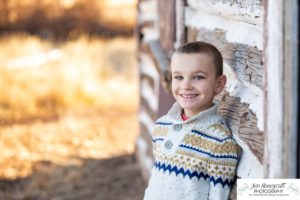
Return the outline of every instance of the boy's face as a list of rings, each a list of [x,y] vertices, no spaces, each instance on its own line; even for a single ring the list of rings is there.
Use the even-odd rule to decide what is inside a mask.
[[[184,114],[189,117],[198,114],[198,113],[207,109],[212,106],[214,96],[220,92],[224,87],[226,82],[226,78],[224,75],[218,76],[216,74],[216,67],[215,67],[212,59],[209,55],[202,53],[189,54],[181,53],[175,53],[172,58],[171,63],[172,85],[172,92],[174,97],[179,104],[184,110]]]

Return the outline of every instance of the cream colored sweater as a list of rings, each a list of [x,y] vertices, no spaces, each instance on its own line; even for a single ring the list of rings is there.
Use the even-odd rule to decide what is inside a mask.
[[[205,200],[209,199],[214,200],[227,200],[229,196],[230,188],[234,180],[240,149],[232,136],[230,131],[226,126],[223,119],[217,113],[218,104],[214,103],[212,107],[185,121],[181,119],[182,108],[176,102],[168,113],[157,121],[155,127],[153,135],[153,151],[155,162],[150,180],[147,188],[145,192],[144,200]]]

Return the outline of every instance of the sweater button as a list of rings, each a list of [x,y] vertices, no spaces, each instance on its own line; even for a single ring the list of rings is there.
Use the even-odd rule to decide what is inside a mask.
[[[182,129],[182,125],[180,124],[175,124],[173,127],[175,131],[180,131]]]
[[[173,142],[169,140],[167,141],[166,141],[164,145],[166,149],[171,149],[173,145]]]

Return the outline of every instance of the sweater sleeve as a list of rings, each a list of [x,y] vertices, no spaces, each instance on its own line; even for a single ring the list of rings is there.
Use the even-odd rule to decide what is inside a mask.
[[[234,181],[234,178],[236,174],[237,165],[240,152],[240,147],[238,146],[233,138],[227,138],[226,140],[220,141],[217,144],[212,153],[211,158],[208,163],[208,173],[210,181],[209,194],[209,200],[227,200],[229,197],[231,187]]]

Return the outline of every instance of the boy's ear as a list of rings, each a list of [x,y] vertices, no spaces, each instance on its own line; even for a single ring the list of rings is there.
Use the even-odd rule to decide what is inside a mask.
[[[215,90],[215,95],[219,94],[224,88],[226,84],[227,80],[227,77],[224,75],[220,75],[222,76],[218,77],[217,84]]]

